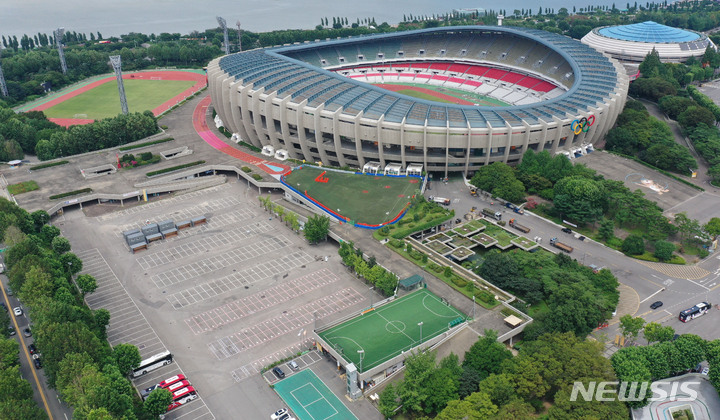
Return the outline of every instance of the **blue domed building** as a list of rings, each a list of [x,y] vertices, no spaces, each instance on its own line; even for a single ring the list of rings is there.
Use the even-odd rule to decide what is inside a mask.
[[[607,26],[594,29],[582,38],[581,42],[624,62],[641,62],[653,48],[659,53],[662,62],[683,62],[692,57],[702,57],[708,47],[717,48],[706,35],[693,31],[671,27],[650,21],[645,22],[618,26]]]

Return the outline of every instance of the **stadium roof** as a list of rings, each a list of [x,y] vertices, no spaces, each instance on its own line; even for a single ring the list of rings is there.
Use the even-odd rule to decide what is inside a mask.
[[[605,27],[598,30],[599,34],[606,37],[611,38],[629,41],[655,43],[671,43],[688,42],[696,40],[701,37],[697,33],[656,23],[652,21],[645,22],[627,25]]]
[[[530,28],[467,26],[463,27],[445,27],[348,38],[249,51],[225,56],[218,62],[221,69],[246,85],[252,84],[254,90],[264,89],[266,95],[275,92],[280,99],[290,96],[295,103],[306,101],[308,106],[315,107],[321,106],[330,111],[341,109],[342,114],[355,116],[361,114],[370,118],[382,118],[386,121],[440,127],[474,127],[478,128],[516,126],[526,123],[532,125],[543,122],[551,122],[556,118],[573,118],[604,102],[615,90],[618,80],[614,64],[598,51],[569,37]],[[286,55],[328,46],[354,46],[369,42],[383,42],[391,44],[425,35],[480,34],[484,33],[501,34],[526,38],[545,46],[564,58],[571,67],[574,82],[567,92],[556,97],[535,104],[498,107],[446,104],[411,97],[351,79]],[[462,61],[481,61],[462,57]]]

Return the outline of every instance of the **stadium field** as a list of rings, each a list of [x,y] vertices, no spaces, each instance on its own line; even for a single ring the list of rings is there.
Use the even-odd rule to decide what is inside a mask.
[[[451,322],[467,318],[460,311],[442,301],[426,289],[422,289],[379,307],[319,333],[319,336],[360,369],[360,354],[357,350],[363,350],[362,371],[366,371],[398,355],[415,347],[419,344],[435,337],[448,330]]]
[[[109,81],[44,110],[47,118],[68,118],[101,119],[115,116],[121,113],[121,109],[117,84]],[[124,79],[124,86],[130,112],[142,112],[146,110],[152,110],[174,97],[191,88],[196,82],[187,80],[148,80]]]
[[[320,182],[316,180],[326,169],[312,166],[302,166],[285,175],[284,180],[286,184],[323,205],[329,210],[347,218],[352,222],[376,225],[392,220],[408,206],[412,197],[421,188],[421,179],[416,177],[397,177],[368,175],[345,172],[327,171],[323,176],[328,182]]]
[[[392,82],[394,83],[374,84],[384,89],[401,93],[413,97],[444,103],[454,103],[464,105],[494,106],[499,107],[509,106],[509,104],[494,98],[459,89],[438,86],[426,84],[412,83],[402,83]],[[421,92],[424,96],[419,96]]]

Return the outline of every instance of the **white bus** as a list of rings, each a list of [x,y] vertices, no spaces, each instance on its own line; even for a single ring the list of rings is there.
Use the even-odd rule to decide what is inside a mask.
[[[679,314],[679,320],[683,322],[687,322],[705,314],[709,311],[711,307],[709,303],[705,302],[701,302],[691,308],[687,309],[683,311]]]
[[[166,351],[155,355],[145,360],[143,360],[137,368],[133,370],[132,375],[133,378],[136,378],[145,374],[151,371],[173,362],[173,355],[168,351]]]

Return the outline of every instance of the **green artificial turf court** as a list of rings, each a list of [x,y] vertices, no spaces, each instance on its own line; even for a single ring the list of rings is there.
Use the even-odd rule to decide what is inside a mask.
[[[459,310],[445,303],[438,297],[426,289],[421,289],[408,295],[379,307],[319,333],[323,340],[342,354],[346,360],[353,362],[360,371],[360,355],[357,350],[363,350],[362,372],[366,371],[394,357],[419,345],[422,328],[422,343],[448,330],[451,322],[456,323],[467,318]],[[422,321],[422,327],[418,325]]]
[[[328,209],[357,223],[380,224],[393,219],[410,203],[412,195],[420,190],[422,180],[417,177],[396,177],[367,175],[348,172],[327,171],[324,176],[329,180],[325,183],[314,180],[326,169],[307,165],[295,170],[285,176],[285,182],[298,191],[309,196],[323,205]]]
[[[273,385],[275,390],[297,416],[299,420],[352,420],[357,418],[310,369],[305,369]]]
[[[87,91],[45,110],[45,115],[50,118],[76,118],[101,119],[116,116],[122,112],[119,97],[117,83],[113,80]],[[142,112],[146,110],[152,110],[186,90],[192,87],[197,82],[191,81],[123,79],[128,106],[130,112]]]

